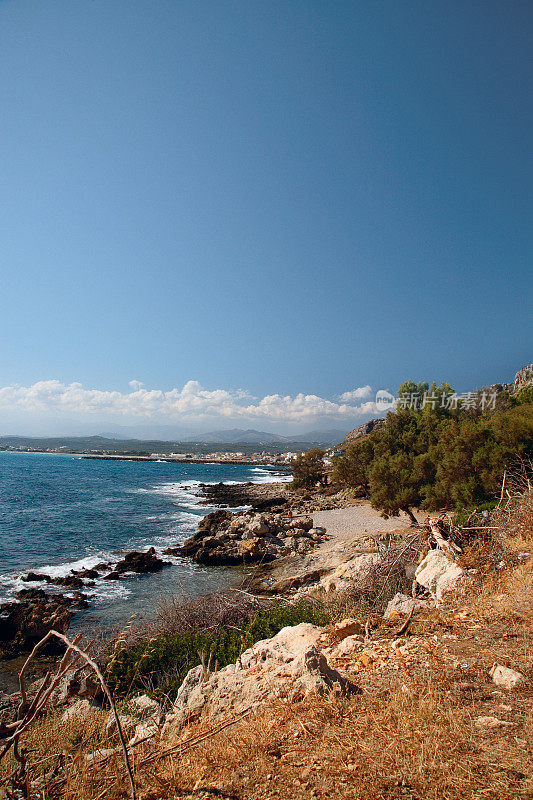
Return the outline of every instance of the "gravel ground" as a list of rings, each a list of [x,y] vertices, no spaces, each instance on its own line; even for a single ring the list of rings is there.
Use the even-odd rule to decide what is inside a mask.
[[[383,533],[409,528],[411,522],[405,513],[401,512],[400,516],[387,519],[382,518],[377,511],[371,508],[369,503],[364,502],[359,505],[350,507],[325,511],[317,511],[312,514],[314,525],[318,527],[324,527],[329,535],[337,541],[348,541],[359,537],[366,532],[374,534]],[[418,514],[416,518],[420,521],[424,519],[425,514]]]

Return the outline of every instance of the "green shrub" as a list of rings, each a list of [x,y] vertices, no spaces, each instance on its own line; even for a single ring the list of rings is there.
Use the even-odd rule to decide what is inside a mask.
[[[402,510],[411,516],[413,507],[426,510],[480,508],[492,501],[499,491],[503,473],[518,456],[532,457],[533,453],[533,393],[528,386],[519,393],[518,400],[507,397],[495,403],[495,409],[446,404],[442,399],[450,396],[451,390],[447,383],[440,386],[405,382],[400,388],[400,396],[422,396],[426,393],[435,400],[424,407],[406,407],[389,413],[382,427],[350,445],[345,455],[336,461],[333,478],[339,483],[364,490],[375,508],[385,516],[395,516]]]
[[[173,699],[188,670],[203,662],[214,670],[235,662],[243,651],[259,640],[272,637],[284,627],[306,622],[324,626],[329,620],[329,615],[322,606],[302,601],[290,605],[275,604],[272,608],[256,614],[240,627],[221,625],[214,630],[193,630],[174,634],[165,632],[146,642],[127,647],[109,658],[107,668],[108,681],[114,692],[123,697],[147,691],[157,697],[168,697]]]

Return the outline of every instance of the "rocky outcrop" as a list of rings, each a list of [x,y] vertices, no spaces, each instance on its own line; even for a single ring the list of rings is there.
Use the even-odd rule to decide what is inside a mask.
[[[533,385],[533,364],[525,366],[516,373],[513,386],[513,392],[518,393],[519,391],[527,386]]]
[[[83,596],[70,598],[62,595],[50,595],[40,589],[26,589],[19,592],[20,602],[11,602],[0,605],[0,652],[5,658],[29,651],[52,629],[64,634],[68,630],[74,611],[88,604]],[[62,644],[57,640],[52,638],[43,652],[52,653],[62,651]]]
[[[94,582],[90,582],[84,581],[79,577],[75,575],[71,575],[55,577],[42,573],[29,572],[26,576],[22,576],[21,579],[25,582],[44,582],[49,584],[61,586],[67,588],[80,589],[87,585],[93,585]]]
[[[207,515],[199,524],[197,533],[185,542],[179,551],[181,555],[190,556],[198,563],[209,565],[234,565],[246,563],[271,561],[277,557],[297,553],[306,553],[325,538],[325,529],[313,528],[312,517],[302,516],[291,518],[281,514],[246,512],[235,514],[225,511],[217,511]]]
[[[201,665],[190,670],[178,692],[172,713],[168,715],[163,733],[178,730],[186,722],[204,712],[212,718],[241,713],[272,697],[300,698],[311,693],[325,694],[331,691],[346,694],[358,692],[358,688],[335,670],[329,667],[325,657],[317,646],[323,630],[306,622],[293,627],[283,628],[279,633],[270,639],[260,641],[243,653],[236,663],[208,675]]]
[[[217,484],[201,484],[201,491],[206,499],[201,502],[205,505],[235,507],[250,506],[254,511],[281,510],[291,495],[291,491],[284,483],[254,484],[250,482],[239,484],[229,484],[221,482]]]
[[[164,566],[170,565],[170,562],[166,562],[156,556],[155,550],[152,546],[147,552],[140,552],[134,551],[127,553],[123,560],[119,561],[115,566],[114,570],[104,578],[110,580],[118,579],[126,572],[144,573],[155,572],[162,570]]]
[[[342,447],[346,447],[351,443],[380,429],[385,423],[385,418],[375,418],[357,427],[347,434],[342,444]]]

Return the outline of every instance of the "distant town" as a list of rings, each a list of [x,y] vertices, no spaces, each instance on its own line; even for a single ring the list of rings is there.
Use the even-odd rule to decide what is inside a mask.
[[[133,440],[121,440],[102,437],[62,437],[40,438],[7,436],[0,438],[0,451],[22,453],[78,454],[88,459],[150,461],[159,461],[183,463],[219,463],[245,465],[251,464],[289,469],[292,461],[299,454],[317,446],[322,446],[327,452],[325,463],[329,461],[328,456],[339,454],[324,442],[271,442],[263,444],[248,442],[235,443],[175,442]]]

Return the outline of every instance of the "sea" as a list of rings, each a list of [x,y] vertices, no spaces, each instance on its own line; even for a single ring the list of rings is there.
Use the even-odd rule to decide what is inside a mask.
[[[117,562],[130,550],[144,551],[153,546],[157,554],[172,564],[158,573],[126,575],[121,581],[107,581],[101,578],[84,590],[89,596],[90,607],[75,614],[71,628],[79,631],[119,629],[133,619],[147,619],[157,613],[159,607],[171,598],[191,598],[238,583],[241,574],[239,568],[201,566],[184,557],[163,555],[163,549],[177,546],[194,533],[200,519],[217,507],[201,505],[200,484],[287,481],[291,477],[272,468],[257,466],[84,459],[80,455],[0,452],[0,602],[14,600],[19,589],[33,587],[69,594],[67,590],[43,583],[26,583],[20,578],[31,570],[53,576],[68,576],[72,571],[92,567],[102,562]]]

